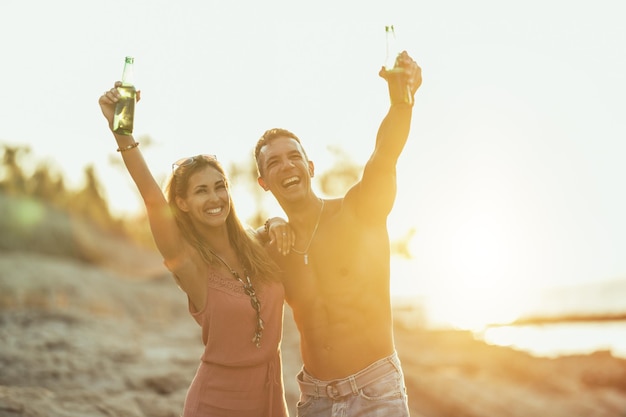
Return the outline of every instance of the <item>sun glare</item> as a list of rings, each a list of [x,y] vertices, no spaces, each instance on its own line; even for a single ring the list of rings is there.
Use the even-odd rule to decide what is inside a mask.
[[[392,269],[394,281],[404,276],[410,283],[402,285],[396,284],[400,291],[423,294],[426,301],[425,311],[428,323],[437,327],[448,327],[480,332],[491,324],[503,324],[510,323],[526,312],[530,295],[527,284],[516,267],[521,252],[519,227],[506,209],[484,195],[475,195],[474,205],[469,205],[460,210],[439,213],[435,222],[416,228],[417,232],[409,244],[410,253],[416,257],[401,268]]]
[[[490,324],[510,323],[519,317],[521,309],[519,303],[516,298],[510,295],[507,296],[496,292],[466,288],[433,298],[427,308],[430,320],[435,325],[441,327],[447,327],[478,332],[483,330]]]
[[[456,247],[449,246],[449,250],[440,262],[436,263],[435,270],[424,270],[419,254],[419,244],[411,243],[411,253],[418,253],[417,260],[392,260],[392,291],[399,298],[415,295],[423,299],[428,324],[437,327],[447,327],[475,331],[481,331],[490,324],[505,324],[513,321],[523,314],[529,299],[518,283],[513,281],[511,274],[507,273],[508,266],[506,262],[506,244],[498,239],[483,225],[474,225],[479,231],[469,227],[464,230],[465,235],[459,236],[454,240]],[[439,278],[432,279],[433,275]]]

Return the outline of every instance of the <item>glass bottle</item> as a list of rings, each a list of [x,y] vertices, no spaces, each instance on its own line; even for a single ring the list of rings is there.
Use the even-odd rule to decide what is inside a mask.
[[[409,105],[413,104],[413,98],[408,81],[408,76],[406,70],[397,64],[397,60],[402,51],[398,46],[394,25],[385,26],[386,38],[386,58],[384,66],[386,70],[385,77],[388,83],[389,95],[392,104],[404,103]]]
[[[401,51],[398,50],[397,41],[395,34],[395,30],[393,25],[385,26],[386,42],[386,54],[384,66],[389,71],[393,70],[395,66],[396,59],[398,55]]]
[[[136,99],[136,90],[134,86],[134,57],[126,56],[125,63],[122,76],[121,85],[117,88],[121,96],[116,104],[113,122],[113,132],[123,135],[128,135],[132,134],[134,125],[134,114]]]

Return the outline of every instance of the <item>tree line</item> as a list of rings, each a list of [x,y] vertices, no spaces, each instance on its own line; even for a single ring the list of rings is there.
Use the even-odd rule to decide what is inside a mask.
[[[25,171],[26,161],[34,159],[30,147],[26,145],[12,145],[0,143],[1,160],[0,169],[0,193],[12,197],[29,198],[56,209],[66,212],[70,215],[90,222],[103,231],[128,238],[143,246],[154,247],[146,215],[140,213],[137,218],[119,217],[113,215],[103,192],[104,188],[96,173],[93,165],[84,166],[84,184],[78,189],[69,188],[66,184],[62,171],[49,162],[38,161],[31,176]],[[338,148],[329,149],[334,159],[333,165],[327,170],[316,176],[318,185],[322,194],[331,197],[343,195],[359,178],[363,167],[352,161],[348,154]],[[264,197],[264,191],[257,185],[257,173],[254,159],[251,155],[248,161],[230,165],[227,169],[231,182],[247,187],[255,203],[256,208],[251,218],[245,220],[253,227],[260,227],[268,216],[261,203]],[[392,243],[392,250],[396,255],[410,257],[406,246],[415,231],[409,230],[407,236],[398,241]],[[149,137],[144,137],[141,142],[149,147],[151,142]],[[113,164],[125,169],[118,159]]]

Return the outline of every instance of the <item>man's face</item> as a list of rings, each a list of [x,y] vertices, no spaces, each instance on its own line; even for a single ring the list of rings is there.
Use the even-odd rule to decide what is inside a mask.
[[[314,173],[314,167],[312,162],[307,160],[299,143],[290,137],[278,137],[270,141],[261,148],[258,160],[260,175],[258,182],[266,191],[270,190],[279,203],[291,201],[305,197],[310,192],[311,179]]]

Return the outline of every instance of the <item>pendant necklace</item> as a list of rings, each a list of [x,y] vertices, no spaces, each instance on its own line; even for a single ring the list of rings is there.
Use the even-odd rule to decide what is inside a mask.
[[[252,341],[258,348],[262,347],[260,343],[264,327],[264,323],[261,317],[260,312],[261,305],[258,299],[254,288],[251,282],[249,275],[244,266],[243,270],[246,279],[245,281],[240,277],[239,273],[229,266],[224,259],[223,259],[210,249],[208,249],[210,253],[218,259],[228,269],[235,279],[237,279],[243,286],[244,291],[250,298],[252,306],[256,312],[256,329]]]
[[[305,265],[308,265],[308,251],[315,236],[320,222],[324,207],[325,200],[321,199],[321,208],[315,225],[309,241],[304,250],[305,251],[299,251],[292,247],[292,251],[296,253],[296,254],[303,255]]]

